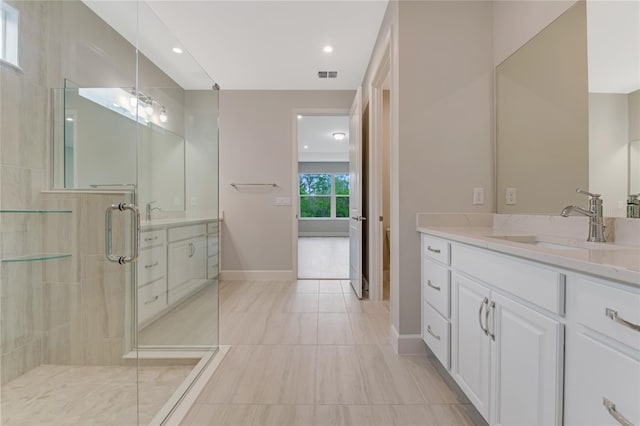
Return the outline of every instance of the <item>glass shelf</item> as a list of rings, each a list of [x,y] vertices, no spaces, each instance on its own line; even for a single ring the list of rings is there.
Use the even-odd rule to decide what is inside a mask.
[[[37,253],[35,254],[25,255],[12,257],[4,259],[0,259],[0,262],[5,263],[27,262],[36,261],[41,261],[57,259],[68,258],[73,255],[69,253]]]
[[[72,213],[72,210],[53,210],[31,209],[1,209],[0,213],[14,213],[37,214],[51,214],[68,213]]]

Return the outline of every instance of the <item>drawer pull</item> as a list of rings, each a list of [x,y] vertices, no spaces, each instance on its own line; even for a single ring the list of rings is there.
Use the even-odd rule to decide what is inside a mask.
[[[427,249],[428,250],[430,251],[438,254],[442,252],[441,251],[440,249],[434,249],[430,246],[428,246]]]
[[[428,333],[434,337],[435,339],[440,340],[441,340],[441,337],[435,334],[432,330],[430,325],[428,325],[427,328]]]
[[[158,240],[158,236],[157,235],[153,237],[148,237],[144,238],[145,243],[146,242],[150,242],[153,241]]]
[[[490,336],[493,341],[495,341],[495,303],[493,300],[489,306],[488,306],[486,311],[485,314],[485,323],[486,329],[488,336]],[[493,314],[492,317],[493,332],[489,332],[489,325],[488,321],[489,319],[490,309]]]
[[[158,265],[159,264],[157,260],[155,263],[149,265],[145,265],[144,267],[145,269],[149,269],[154,267]]]
[[[438,291],[441,291],[441,287],[436,286],[432,284],[430,280],[428,280],[427,283],[428,286]]]
[[[159,298],[159,297],[157,294],[156,296],[144,302],[145,306],[146,305],[150,304],[158,300]]]
[[[640,325],[635,324],[625,320],[622,318],[618,316],[618,312],[612,309],[608,308],[606,308],[605,313],[607,317],[614,321],[635,331],[636,331],[640,332]]]
[[[620,425],[625,426],[635,426],[617,411],[616,406],[613,402],[604,397],[603,398],[603,404],[609,413]]]
[[[482,302],[479,309],[478,316],[480,327],[486,336],[487,334],[488,336],[488,329],[483,326],[482,321],[482,312],[484,307],[487,306],[487,313],[488,311],[488,304],[489,300],[486,296]]]

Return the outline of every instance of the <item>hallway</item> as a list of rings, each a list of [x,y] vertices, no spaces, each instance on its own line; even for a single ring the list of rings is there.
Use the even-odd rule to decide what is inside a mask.
[[[317,279],[291,282],[222,282],[220,289],[221,345],[233,346],[183,423],[187,425],[392,425],[473,425],[477,415],[464,396],[448,386],[437,371],[436,363],[423,356],[398,357],[389,344],[389,313],[388,302],[359,301],[352,293],[347,280],[338,285],[324,286]]]

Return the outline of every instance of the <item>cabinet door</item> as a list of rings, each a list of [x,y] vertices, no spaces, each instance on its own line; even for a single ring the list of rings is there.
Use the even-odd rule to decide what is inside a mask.
[[[452,328],[453,332],[452,345],[452,371],[453,377],[480,413],[487,419],[489,414],[490,370],[490,340],[481,327],[480,318],[484,322],[486,305],[482,303],[490,298],[490,291],[485,287],[465,277],[454,274],[452,317]],[[482,306],[482,317],[478,316]]]
[[[188,277],[189,281],[197,280],[200,281],[206,280],[207,270],[206,262],[207,258],[207,245],[205,237],[200,237],[188,241],[189,251],[187,261]]]
[[[168,248],[168,273],[169,279],[168,286],[170,290],[184,284],[188,281],[187,265],[189,256],[192,251],[189,246],[189,242],[182,241],[182,242],[169,243]]]
[[[492,407],[491,424],[514,425],[548,425],[561,424],[563,337],[562,326],[559,322],[545,316],[506,297],[493,293],[491,315],[489,322],[490,333],[495,337],[491,347],[492,367]]]

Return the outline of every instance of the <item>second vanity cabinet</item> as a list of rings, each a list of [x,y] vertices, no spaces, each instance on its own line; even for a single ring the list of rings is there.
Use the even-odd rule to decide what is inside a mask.
[[[207,253],[206,224],[173,228],[169,229],[168,259],[170,266],[168,280],[168,300],[169,304],[175,303],[195,291],[207,281]]]

